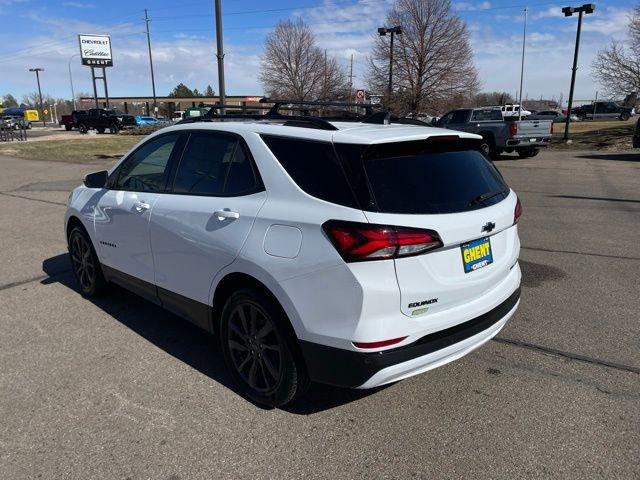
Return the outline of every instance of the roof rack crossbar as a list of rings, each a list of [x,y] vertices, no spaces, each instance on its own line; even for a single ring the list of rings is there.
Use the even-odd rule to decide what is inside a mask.
[[[259,100],[260,103],[273,103],[272,110],[277,112],[281,106],[288,105],[316,106],[339,107],[356,107],[365,109],[367,115],[372,115],[375,105],[369,104],[349,102],[335,101],[306,101],[283,99],[273,99],[266,97],[264,97]]]
[[[334,125],[327,121],[317,117],[297,116],[292,115],[270,114],[260,115],[262,114],[229,114],[221,115],[208,113],[207,115],[185,119],[180,123],[192,123],[200,121],[209,121],[218,120],[223,121],[227,119],[237,119],[260,120],[271,121],[275,120],[287,122],[288,121],[302,122],[311,127],[324,130],[339,130]]]

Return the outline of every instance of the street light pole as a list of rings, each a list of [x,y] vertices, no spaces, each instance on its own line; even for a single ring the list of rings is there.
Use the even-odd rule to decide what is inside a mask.
[[[518,118],[519,122],[522,117],[522,111],[523,107],[522,102],[523,80],[524,68],[525,55],[526,39],[527,13],[527,9],[525,6],[524,13],[523,41],[522,50],[521,69],[520,82],[519,99]]]
[[[578,58],[581,29],[583,14],[591,14],[595,9],[595,4],[585,4],[580,7],[566,7],[562,8],[562,13],[567,17],[571,16],[575,13],[578,13],[578,21],[575,46],[573,63],[571,81],[566,118],[565,123],[564,141],[568,140],[571,112],[573,100],[574,89]]]
[[[225,105],[226,101],[224,73],[224,56],[223,43],[222,20],[221,0],[215,0],[215,16],[216,28],[217,50],[218,79],[219,95],[219,101],[221,105]],[[223,106],[219,110],[221,115],[225,115],[225,110]]]
[[[146,32],[148,47],[148,53],[150,65],[152,86],[153,102],[154,117],[157,116],[156,110],[157,106],[156,94],[153,63],[150,39],[149,23],[148,12],[146,8],[144,9],[145,15]],[[149,114],[149,112],[146,113]]]
[[[388,88],[388,96],[390,100],[392,91],[393,63],[393,56],[394,50],[393,46],[394,42],[394,34],[402,34],[402,30],[401,26],[389,27],[391,28],[383,27],[378,28],[378,32],[380,36],[385,36],[388,32],[390,35],[390,61],[389,65]]]
[[[74,54],[69,58],[68,63],[68,67],[69,77],[71,89],[72,96],[73,110],[77,110],[74,88],[72,77],[71,66],[71,60],[75,57],[80,55],[78,54]]]
[[[43,112],[42,98],[41,87],[39,77],[39,73],[40,71],[44,71],[44,69],[42,68],[36,67],[38,68],[30,68],[29,71],[37,73],[36,74],[39,97],[39,106],[40,112],[42,115],[43,126],[46,127],[46,120],[45,116]]]

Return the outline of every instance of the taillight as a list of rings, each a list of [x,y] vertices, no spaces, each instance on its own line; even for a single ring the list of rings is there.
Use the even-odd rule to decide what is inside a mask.
[[[551,136],[553,134],[554,126],[553,122],[551,122],[550,131]]]
[[[514,211],[514,225],[517,224],[517,223],[519,219],[522,214],[522,206],[519,198],[517,197],[516,196],[517,200],[516,205]]]
[[[515,137],[517,135],[518,131],[518,124],[515,122],[511,122],[509,125],[509,134],[511,137]]]
[[[346,262],[351,262],[388,259],[406,257],[422,254],[442,246],[442,242],[438,234],[434,231],[422,229],[333,220],[324,223],[322,227],[336,249]]]

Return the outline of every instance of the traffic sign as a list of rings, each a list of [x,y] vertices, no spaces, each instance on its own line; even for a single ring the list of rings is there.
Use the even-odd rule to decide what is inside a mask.
[[[364,101],[365,99],[365,90],[363,89],[360,89],[356,90],[356,100],[359,101]]]

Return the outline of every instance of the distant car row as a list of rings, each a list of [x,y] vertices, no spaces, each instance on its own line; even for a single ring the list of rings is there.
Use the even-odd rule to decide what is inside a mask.
[[[115,109],[110,110],[104,109],[92,109],[88,110],[75,110],[69,115],[63,115],[59,123],[68,131],[76,128],[82,133],[86,133],[90,130],[95,130],[99,133],[103,133],[108,130],[111,133],[117,133],[123,129],[146,125],[154,125],[162,122],[159,119],[148,116],[133,116]]]
[[[27,129],[32,129],[32,123],[24,119],[24,117],[16,115],[3,115],[0,117],[0,121],[3,128],[7,128],[15,130],[18,130],[22,128]]]

